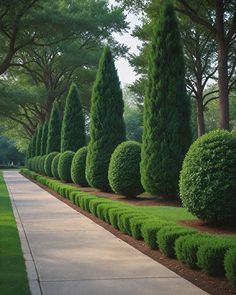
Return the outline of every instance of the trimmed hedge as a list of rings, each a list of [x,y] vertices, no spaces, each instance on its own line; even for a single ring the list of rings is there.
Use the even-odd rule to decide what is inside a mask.
[[[197,253],[197,263],[200,268],[204,271],[213,276],[222,276],[225,274],[224,263],[224,258],[226,253],[229,249],[233,247],[233,244],[229,243],[229,242],[224,240],[224,238],[223,238],[216,240],[212,241],[211,239],[203,245],[199,247],[199,249]]]
[[[87,151],[87,147],[82,147],[76,152],[73,158],[71,168],[71,175],[72,181],[76,184],[83,186],[88,186],[88,182],[87,182],[85,174],[86,164]]]
[[[112,155],[109,166],[108,175],[109,183],[113,191],[120,194],[127,196],[136,196],[142,193],[144,190],[141,183],[140,169],[141,153],[141,144],[134,141],[126,141],[117,146]]]
[[[71,151],[66,151],[62,153],[61,153],[58,164],[58,174],[61,180],[65,182],[71,182],[71,166],[73,158],[75,153]]]
[[[58,165],[61,154],[62,153],[58,153],[54,158],[52,161],[51,167],[51,171],[54,178],[59,179],[61,178],[59,178],[58,169]]]
[[[202,136],[195,141],[190,148],[184,160],[180,178],[180,195],[184,206],[193,214],[201,219],[211,221],[225,221],[235,218],[236,212],[236,135],[227,131],[221,130],[216,130]]]
[[[40,175],[27,169],[21,169],[22,173],[49,187],[83,209],[99,217],[108,223],[112,224],[116,228],[124,232],[129,234],[138,239],[144,238],[146,244],[155,249],[159,247],[166,255],[173,257],[174,253],[180,261],[194,268],[198,267],[210,274],[217,275],[221,275],[226,272],[227,278],[233,283],[235,283],[235,260],[236,252],[230,249],[235,249],[235,244],[236,238],[227,236],[221,236],[199,233],[189,228],[177,226],[176,223],[160,219],[155,215],[149,215],[143,214],[142,209],[136,206],[125,204],[120,202],[94,196],[89,193],[81,191],[76,187],[72,185],[63,183],[57,180]]]
[[[173,258],[175,258],[175,243],[178,238],[182,236],[194,234],[198,233],[196,231],[189,228],[184,227],[172,226],[167,226],[159,230],[157,237],[157,243],[159,247],[160,251],[168,257]]]
[[[46,175],[45,171],[44,166],[46,159],[47,155],[43,155],[43,157],[42,155],[40,159],[39,162],[40,160],[39,164],[39,168],[40,174],[45,175]]]
[[[54,176],[52,174],[52,172],[51,167],[53,159],[57,156],[58,152],[52,152],[48,154],[45,160],[44,164],[44,168],[45,174],[50,177]]]
[[[154,250],[158,249],[157,238],[157,234],[163,227],[174,224],[170,222],[156,218],[152,220],[144,222],[144,223],[141,227],[141,233],[144,240],[147,245],[153,250]]]
[[[224,263],[225,268],[226,276],[231,283],[236,286],[236,247],[232,249],[231,249],[227,252],[225,256]]]

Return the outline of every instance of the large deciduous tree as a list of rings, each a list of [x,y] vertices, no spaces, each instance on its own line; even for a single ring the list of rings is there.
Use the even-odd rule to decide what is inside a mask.
[[[123,102],[119,79],[115,67],[111,51],[107,45],[101,57],[95,83],[93,89],[90,118],[90,141],[88,147],[88,152],[86,162],[86,177],[88,182],[91,186],[105,190],[109,190],[108,171],[109,161],[114,150],[118,144],[125,140],[125,127],[123,117],[124,104]]]
[[[63,118],[61,136],[61,152],[68,151],[76,151],[85,145],[85,127],[84,116],[81,102],[76,84],[72,83],[68,95],[66,99],[64,114]]]
[[[144,125],[143,140],[141,158],[141,179],[145,190],[153,194],[157,194],[165,197],[172,198],[176,196],[178,191],[178,180],[183,158],[191,142],[190,119],[190,103],[186,92],[185,83],[185,74],[183,53],[178,25],[173,6],[167,3],[163,5],[158,21],[156,24],[150,51],[148,77],[148,84],[145,97],[144,110]]]

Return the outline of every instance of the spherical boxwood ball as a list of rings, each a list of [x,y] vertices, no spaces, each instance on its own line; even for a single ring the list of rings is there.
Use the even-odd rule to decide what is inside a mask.
[[[76,184],[83,186],[88,186],[88,185],[85,174],[86,162],[87,151],[87,147],[82,147],[76,152],[73,158],[71,168],[71,175],[72,181]]]
[[[41,155],[40,163],[39,167],[40,165],[40,173],[43,175],[45,175],[44,165],[47,155],[43,155],[42,157]]]
[[[53,177],[57,179],[61,179],[59,177],[58,170],[58,166],[59,160],[61,153],[58,153],[54,158],[51,165],[51,169]]]
[[[60,156],[58,166],[58,172],[60,179],[66,182],[71,182],[71,168],[72,160],[73,158],[75,153],[71,151],[64,151]]]
[[[204,135],[195,141],[190,148],[184,160],[180,178],[180,195],[184,206],[188,208],[188,210],[202,220],[211,221],[228,221],[235,217],[236,213],[236,135],[226,131],[221,130],[217,130]]]
[[[51,165],[53,160],[58,153],[59,152],[50,152],[52,153],[48,154],[45,160],[44,165],[44,170],[47,176],[52,177],[53,175],[52,176]]]
[[[135,196],[143,192],[143,188],[141,184],[140,170],[141,150],[141,145],[134,141],[126,141],[117,146],[111,157],[109,166],[108,177],[110,185],[113,191],[127,196]]]

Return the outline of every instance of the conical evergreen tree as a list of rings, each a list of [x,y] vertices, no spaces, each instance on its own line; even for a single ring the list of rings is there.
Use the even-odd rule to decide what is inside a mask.
[[[37,133],[37,128],[33,136],[32,140],[31,151],[32,157],[35,157],[37,155],[36,148]]]
[[[85,146],[85,127],[84,116],[82,106],[77,87],[74,83],[72,83],[66,101],[63,120],[62,124],[61,139],[61,152],[68,151],[76,151],[80,148]]]
[[[144,106],[144,125],[143,140],[141,158],[141,175],[142,183],[146,191],[166,197],[173,197],[177,195],[179,174],[184,156],[191,142],[190,119],[190,103],[186,93],[185,84],[185,77],[184,60],[177,20],[172,4],[165,2],[160,14],[155,30],[150,50],[148,82]]]
[[[36,154],[38,157],[41,153],[41,143],[42,137],[43,125],[41,124],[39,125],[38,126],[37,130],[36,145]]]
[[[88,182],[91,186],[105,190],[110,189],[108,178],[108,168],[111,155],[118,144],[125,140],[125,127],[123,119],[123,111],[124,107],[122,97],[122,93],[119,80],[110,49],[106,47],[101,57],[95,82],[93,89],[91,104],[90,123],[90,141],[88,147],[88,152],[86,162],[86,177]]]
[[[42,135],[41,146],[40,153],[41,155],[45,155],[46,153],[47,144],[48,130],[48,122],[45,122],[43,125]]]
[[[61,123],[59,106],[57,102],[58,101],[54,101],[50,116],[48,128],[47,146],[46,153],[48,154],[52,152],[58,152],[60,151],[61,131]]]

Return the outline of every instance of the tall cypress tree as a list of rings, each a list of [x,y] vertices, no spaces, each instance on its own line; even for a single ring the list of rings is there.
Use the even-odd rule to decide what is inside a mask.
[[[36,145],[36,154],[38,157],[41,153],[41,145],[42,135],[43,125],[41,124],[39,125],[38,126],[37,130]]]
[[[82,106],[77,87],[74,83],[72,83],[66,100],[64,115],[62,124],[61,139],[61,152],[68,151],[76,151],[85,145],[85,127],[84,116]]]
[[[118,144],[125,140],[125,127],[123,119],[123,110],[124,108],[121,89],[119,80],[110,49],[106,47],[101,57],[95,82],[93,89],[91,104],[90,123],[90,141],[88,147],[88,152],[86,162],[86,177],[88,182],[91,186],[105,190],[109,189],[108,172],[108,168],[111,155]]]
[[[46,153],[48,154],[52,152],[58,152],[60,151],[61,131],[61,122],[59,106],[57,102],[58,101],[54,101],[51,112],[49,122],[48,129],[47,146]]]
[[[185,77],[184,60],[177,20],[172,4],[165,2],[160,13],[160,16],[156,25],[150,51],[148,78],[148,82],[144,106],[144,125],[143,140],[141,158],[141,179],[145,190],[153,194],[157,194],[168,198],[176,196],[178,189],[178,184],[179,174],[184,156],[191,142],[190,119],[190,103],[186,93],[185,82]]]
[[[42,137],[41,144],[40,153],[41,155],[45,155],[46,153],[47,144],[48,130],[48,122],[45,122],[43,125],[42,133]]]
[[[37,154],[36,147],[37,133],[37,128],[33,136],[32,140],[31,151],[32,157],[35,157]]]

